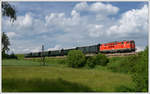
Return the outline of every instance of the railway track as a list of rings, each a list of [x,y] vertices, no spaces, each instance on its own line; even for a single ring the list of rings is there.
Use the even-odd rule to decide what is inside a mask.
[[[128,53],[115,53],[107,54],[103,54],[109,57],[116,57],[114,56],[118,57],[127,56],[133,55],[137,55],[137,52],[132,52]]]

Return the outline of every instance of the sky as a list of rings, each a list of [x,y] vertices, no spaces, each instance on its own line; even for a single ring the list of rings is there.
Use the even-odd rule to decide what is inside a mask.
[[[93,2],[88,2],[9,2],[16,10],[17,20],[12,23],[8,17],[2,17],[2,32],[5,32],[9,38],[11,43],[10,48],[10,52],[18,53],[22,53],[37,52],[41,50],[43,44],[46,50],[55,50],[65,48],[72,48],[82,46],[86,46],[105,43],[115,41],[134,40],[136,45],[137,51],[143,50],[148,44],[148,2],[118,2],[120,1],[114,2]]]

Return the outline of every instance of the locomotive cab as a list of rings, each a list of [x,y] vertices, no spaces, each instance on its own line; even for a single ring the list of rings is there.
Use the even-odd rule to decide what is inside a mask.
[[[135,51],[136,50],[135,47],[135,43],[132,39],[130,42],[131,51]]]

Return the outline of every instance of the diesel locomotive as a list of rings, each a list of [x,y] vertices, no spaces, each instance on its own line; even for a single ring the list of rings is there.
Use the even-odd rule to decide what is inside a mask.
[[[88,46],[78,47],[70,49],[65,49],[50,51],[44,51],[43,55],[48,57],[55,56],[62,56],[67,55],[70,50],[80,50],[85,54],[90,54],[105,53],[121,53],[130,52],[134,52],[136,50],[135,45],[135,44],[134,40],[129,40],[127,41],[118,41],[107,43],[100,44]],[[42,52],[30,52],[32,53],[25,54],[25,58],[36,57],[41,57]]]

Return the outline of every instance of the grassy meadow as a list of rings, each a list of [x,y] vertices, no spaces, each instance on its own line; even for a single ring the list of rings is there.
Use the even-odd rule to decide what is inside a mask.
[[[108,67],[97,66],[93,69],[83,68],[71,68],[67,66],[67,65],[63,63],[64,58],[46,58],[46,66],[41,66],[41,60],[39,59],[33,59],[27,60],[21,59],[15,60],[11,59],[7,60],[8,59],[2,60],[2,92],[120,92],[122,88],[128,89],[128,91],[130,91],[130,87],[132,88],[134,84],[129,74],[119,73],[115,73],[106,68]]]

